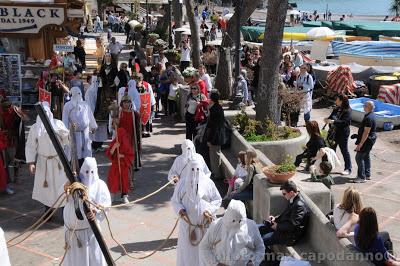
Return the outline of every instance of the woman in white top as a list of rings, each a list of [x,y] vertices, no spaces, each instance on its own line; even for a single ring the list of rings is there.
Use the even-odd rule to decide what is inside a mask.
[[[233,176],[234,177],[225,179],[225,182],[229,184],[228,190],[225,197],[226,198],[230,196],[232,191],[237,190],[242,184],[247,176],[246,163],[246,151],[240,151],[237,156],[238,160],[238,163]]]
[[[362,208],[361,198],[359,193],[356,189],[352,187],[348,187],[344,192],[341,204],[336,206],[333,211],[333,220],[335,227],[337,230],[337,235],[340,239],[346,237],[351,239],[349,240],[353,240],[354,234],[354,227],[358,222],[359,218],[359,214]]]

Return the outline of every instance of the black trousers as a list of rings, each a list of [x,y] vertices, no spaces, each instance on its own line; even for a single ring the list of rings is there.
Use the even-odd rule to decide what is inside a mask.
[[[168,99],[168,110],[169,115],[175,114],[177,111],[177,102],[174,100],[172,100]]]
[[[193,140],[194,138],[197,134],[196,127],[197,127],[197,123],[195,120],[195,115],[190,113],[186,112],[185,116],[186,126],[186,139]]]
[[[351,171],[352,169],[351,157],[349,152],[348,145],[349,136],[345,137],[343,137],[335,139],[335,145],[336,146],[332,147],[335,152],[338,145],[343,156],[345,164],[345,170],[347,170]]]
[[[180,71],[182,72],[187,68],[190,66],[190,61],[181,61],[180,64]]]
[[[168,94],[167,92],[163,92],[162,94],[161,92],[161,100],[165,115],[168,115]]]

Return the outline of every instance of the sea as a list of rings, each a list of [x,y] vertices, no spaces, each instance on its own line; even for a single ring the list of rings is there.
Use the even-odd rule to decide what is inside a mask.
[[[330,11],[334,14],[343,14],[347,15],[351,14],[355,15],[372,16],[379,16],[392,15],[389,10],[390,6],[391,0],[296,0],[291,0],[288,2],[295,2],[297,5],[299,10],[304,11],[312,11],[316,10],[320,13],[325,13],[326,10]]]

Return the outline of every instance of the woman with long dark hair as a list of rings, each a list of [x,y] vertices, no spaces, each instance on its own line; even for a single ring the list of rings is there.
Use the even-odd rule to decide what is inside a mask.
[[[351,116],[351,109],[349,103],[348,97],[343,94],[337,95],[335,100],[336,106],[332,112],[329,117],[324,119],[325,123],[330,125],[331,129],[329,130],[333,131],[335,144],[331,148],[335,151],[338,145],[344,158],[345,168],[342,174],[347,175],[351,174],[352,166],[350,154],[348,148],[348,144],[350,132]]]
[[[394,266],[400,265],[400,262],[395,260],[395,258],[387,251],[392,249],[389,234],[386,232],[378,232],[378,225],[376,213],[374,209],[370,207],[367,207],[362,210],[359,215],[359,221],[354,230],[356,248],[367,256],[368,259],[378,266],[383,266],[387,265]]]
[[[307,160],[307,162],[305,170],[308,171],[310,166],[312,163],[312,159],[316,156],[318,151],[322,148],[326,147],[325,142],[320,132],[319,126],[317,121],[313,120],[306,123],[306,128],[310,138],[306,145],[306,149],[303,153],[296,156],[296,159],[295,164],[297,168],[305,157]]]

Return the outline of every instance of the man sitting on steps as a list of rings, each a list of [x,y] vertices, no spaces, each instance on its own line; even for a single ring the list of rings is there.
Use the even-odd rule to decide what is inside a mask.
[[[264,241],[265,247],[277,244],[281,244],[291,246],[295,244],[304,234],[307,226],[309,214],[309,209],[300,193],[299,192],[295,183],[290,180],[281,185],[280,189],[285,199],[289,201],[289,204],[283,213],[276,217],[270,216],[269,221],[264,221],[264,225],[260,227],[260,232]]]

